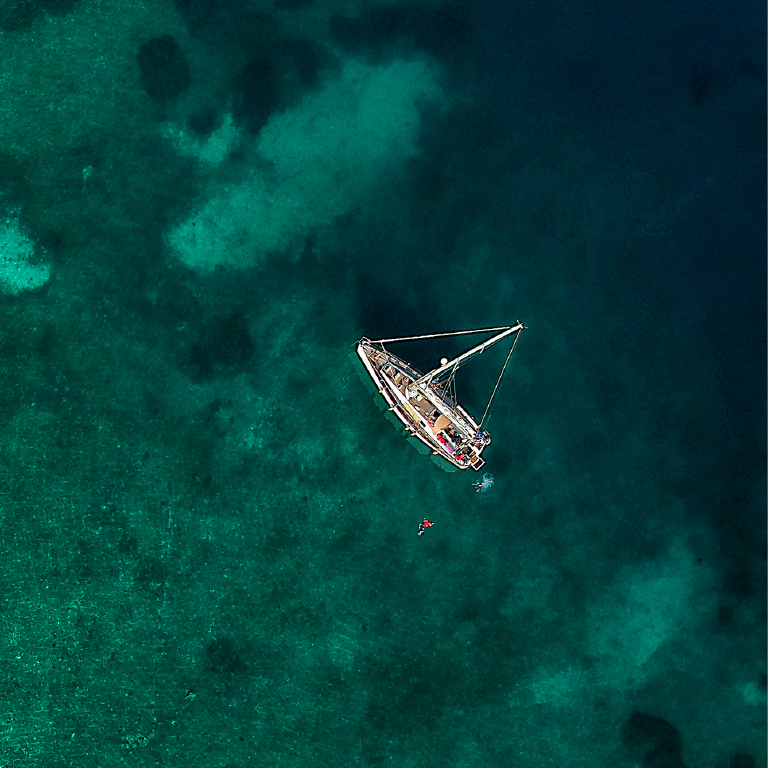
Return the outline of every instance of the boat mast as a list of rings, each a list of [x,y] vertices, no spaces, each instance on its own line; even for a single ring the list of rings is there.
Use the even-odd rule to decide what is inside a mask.
[[[417,392],[426,398],[439,412],[449,416],[453,424],[459,427],[466,439],[474,439],[474,427],[455,410],[450,408],[439,395],[429,385],[433,379],[477,353],[482,353],[486,348],[511,335],[525,328],[523,323],[518,322],[513,326],[502,328],[500,333],[477,345],[464,353],[422,376],[407,388],[406,393],[412,396]]]
[[[519,322],[512,326],[506,327],[502,332],[449,361],[439,367],[428,372],[419,379],[414,382],[412,386],[420,389],[441,374],[462,362],[476,353],[482,353],[485,349],[512,334],[525,328],[523,323]]]

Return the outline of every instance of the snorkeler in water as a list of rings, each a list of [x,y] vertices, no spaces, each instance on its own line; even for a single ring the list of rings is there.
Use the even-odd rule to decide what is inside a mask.
[[[424,517],[423,522],[419,523],[417,536],[422,536],[426,529],[433,526],[435,524]]]

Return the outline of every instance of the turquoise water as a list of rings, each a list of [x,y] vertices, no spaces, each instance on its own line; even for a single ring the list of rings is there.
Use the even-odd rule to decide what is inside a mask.
[[[521,4],[323,5],[306,2],[219,4],[33,3],[0,5],[0,104],[0,579],[0,765],[32,768],[354,766],[489,768],[761,768],[765,762],[765,30],[758,6]],[[476,473],[444,473],[397,434],[347,360],[356,339],[527,323],[487,425],[494,441],[485,454],[494,487],[475,494]],[[459,372],[459,398],[480,416],[507,350],[493,348]],[[408,345],[397,351],[423,370],[467,346],[450,340]],[[436,524],[418,538],[417,525],[425,516]]]

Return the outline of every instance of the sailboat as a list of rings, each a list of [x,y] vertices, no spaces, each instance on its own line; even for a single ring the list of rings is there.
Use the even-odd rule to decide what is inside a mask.
[[[478,471],[487,463],[481,454],[491,443],[491,436],[484,428],[484,424],[524,325],[519,321],[514,325],[490,328],[373,340],[363,337],[357,343],[353,357],[364,381],[368,379],[374,386],[377,401],[395,424],[409,434],[409,441],[423,453],[430,453],[438,464],[449,471],[472,469]],[[455,390],[455,377],[460,366],[489,347],[505,339],[512,339],[512,344],[482,418],[478,421],[457,401]],[[385,345],[404,342],[469,335],[492,332],[493,336],[452,359],[442,358],[439,366],[422,374],[411,365],[388,350]]]

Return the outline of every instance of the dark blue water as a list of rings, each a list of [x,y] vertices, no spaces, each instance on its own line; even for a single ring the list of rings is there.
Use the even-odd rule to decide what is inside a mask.
[[[766,765],[765,565],[766,129],[764,8],[750,4],[428,3],[330,6],[298,0],[251,6],[188,0],[152,7],[24,1],[0,6],[0,75],[0,480],[2,619],[0,638],[0,764],[11,766],[360,766],[742,768]],[[346,358],[357,339],[527,323],[488,421],[490,489],[475,493],[476,474],[444,473],[396,434]],[[458,373],[458,397],[479,417],[507,352],[493,348]],[[472,343],[446,339],[392,348],[424,370]],[[436,524],[417,538],[417,525],[425,516]]]

